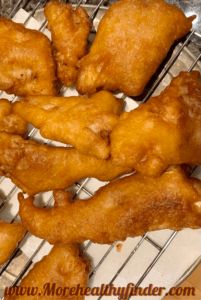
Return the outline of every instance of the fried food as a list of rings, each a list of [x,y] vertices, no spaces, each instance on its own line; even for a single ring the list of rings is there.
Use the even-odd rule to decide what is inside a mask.
[[[85,289],[87,287],[89,268],[89,263],[86,258],[82,257],[78,245],[55,245],[52,249],[48,255],[44,257],[41,261],[37,262],[31,270],[22,280],[19,287],[29,287],[30,289],[33,287],[37,287],[38,293],[35,295],[16,295],[9,296],[5,294],[4,300],[47,300],[49,299],[54,300],[58,299],[67,300],[84,300],[84,296],[81,295],[81,289]],[[56,293],[56,290],[61,290],[62,288],[62,293]],[[70,294],[70,289],[74,290],[74,294]],[[76,295],[75,290],[78,290],[78,295]],[[54,291],[52,292],[48,295],[48,291]],[[80,286],[80,289],[77,289],[77,286]]]
[[[57,75],[61,82],[66,86],[70,86],[74,84],[77,78],[78,70],[78,65],[77,67],[78,60],[86,54],[87,46],[87,41],[91,26],[89,18],[84,8],[80,7],[75,9],[69,4],[62,3],[58,1],[50,1],[46,6],[44,11],[46,17],[48,21],[48,27],[51,31],[54,53],[55,60],[57,64]]]
[[[118,123],[112,132],[111,137],[111,149],[112,157],[115,163],[134,168],[139,172],[152,176],[158,175],[166,169],[169,165],[178,164],[188,164],[195,165],[201,163],[201,84],[199,72],[195,71],[191,73],[181,72],[179,76],[172,80],[171,84],[157,97],[150,98],[147,103],[141,105],[136,109],[128,113],[122,114]]]
[[[166,56],[170,48],[174,42],[184,36],[191,28],[194,17],[186,18],[182,11],[177,7],[167,3],[163,0],[120,0],[111,5],[100,22],[96,36],[89,53],[80,61],[80,70],[77,83],[77,88],[80,93],[93,93],[100,88],[113,91],[119,90],[128,95],[136,96],[142,93],[146,85],[159,66]]]
[[[102,160],[94,157],[81,154],[75,149],[69,149],[65,147],[57,147],[40,144],[34,141],[22,139],[20,136],[15,135],[11,135],[4,133],[0,133],[0,175],[10,178],[17,186],[30,195],[33,195],[40,192],[56,189],[64,189],[73,184],[80,179],[88,177],[94,177],[103,181],[108,181],[131,170],[121,166],[117,166],[110,160]]]
[[[51,51],[51,44],[47,37],[41,33],[35,30],[26,29],[23,25],[15,23],[12,21],[2,17],[0,19],[0,51],[1,55],[0,68],[0,89],[10,94],[15,94],[20,96],[31,95],[56,95],[55,76],[55,67]]]
[[[14,103],[14,112],[20,116],[25,120],[40,129],[41,135],[46,138],[59,141],[64,143],[73,145],[76,148],[82,153],[95,156],[98,158],[105,159],[109,157],[110,152],[109,139],[109,135],[113,128],[117,123],[120,114],[123,108],[123,101],[116,99],[113,95],[105,91],[94,94],[91,98],[79,97],[54,97],[42,96],[29,97]]]
[[[25,233],[25,229],[21,223],[12,223],[12,224],[4,222],[5,221],[0,221],[0,239],[1,243],[0,252],[0,265],[4,264],[9,258],[23,237]]]
[[[87,200],[80,200],[72,202],[69,195],[65,192],[57,190],[54,194],[56,202],[56,207],[52,208],[39,208],[34,206],[32,197],[24,200],[23,193],[19,195],[20,208],[19,213],[24,225],[31,233],[52,243],[82,242],[89,239],[94,242],[101,243],[111,243],[117,240],[123,240],[129,237],[141,235],[148,231],[168,228],[178,230],[188,227],[193,228],[201,228],[201,181],[196,179],[187,178],[181,169],[173,168],[164,173],[161,177],[151,178],[136,174],[114,181],[103,187],[91,198]]]
[[[26,133],[27,129],[27,123],[19,116],[13,113],[13,107],[11,103],[8,100],[4,99],[0,99],[0,132],[14,133],[19,135],[23,135]]]

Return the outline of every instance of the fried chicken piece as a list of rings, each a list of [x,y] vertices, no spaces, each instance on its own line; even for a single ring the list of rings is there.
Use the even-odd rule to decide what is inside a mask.
[[[14,133],[19,135],[23,135],[26,133],[27,129],[27,123],[21,117],[14,113],[13,112],[13,107],[11,103],[8,100],[4,99],[0,99],[0,132]]]
[[[72,145],[82,153],[95,156],[98,158],[105,159],[109,157],[110,152],[109,139],[109,135],[116,123],[123,108],[123,101],[116,99],[113,95],[105,91],[94,94],[91,98],[79,97],[59,97],[37,96],[24,99],[14,103],[14,112],[28,122],[39,128],[42,136],[49,139],[55,140]]]
[[[112,132],[111,137],[111,149],[112,157],[115,163],[134,168],[139,172],[152,176],[158,175],[166,169],[169,165],[178,164],[190,164],[195,165],[201,163],[201,84],[199,72],[194,71],[193,73],[181,72],[179,76],[172,80],[171,84],[157,97],[150,98],[147,103],[143,104],[139,107],[128,113],[122,114],[118,123]]]
[[[57,147],[40,144],[34,141],[22,139],[20,136],[15,135],[11,135],[4,133],[0,133],[0,175],[10,178],[17,186],[30,195],[33,195],[40,192],[56,189],[62,189],[66,188],[82,178],[93,177],[103,181],[107,181],[130,171],[130,169],[121,166],[117,166],[110,160],[102,160],[94,157],[81,154],[76,150],[63,147]]]
[[[136,96],[142,93],[146,85],[159,66],[166,56],[170,48],[174,42],[184,36],[191,28],[194,17],[186,18],[182,11],[177,7],[167,3],[163,0],[120,0],[111,5],[100,22],[96,36],[88,55],[83,58],[80,63],[80,70],[77,83],[77,88],[80,93],[93,93],[100,88],[114,91],[119,90],[128,95]]]
[[[144,234],[147,231],[170,228],[177,230],[188,227],[193,228],[201,228],[201,180],[187,178],[183,171],[178,168],[170,169],[160,177],[154,178],[146,177],[139,174],[128,176],[118,180],[114,181],[103,187],[91,198],[87,200],[70,201],[69,194],[61,191],[55,191],[56,208],[39,208],[34,206],[32,197],[24,201],[23,194],[19,194],[20,208],[19,214],[24,225],[31,233],[52,243],[82,242],[89,239],[94,242],[101,243],[111,243],[117,240],[123,240],[127,238]]]
[[[51,44],[47,37],[41,33],[35,30],[27,29],[21,24],[13,23],[15,22],[2,17],[0,19],[0,51],[1,55],[0,68],[0,89],[12,94],[13,93],[20,96],[31,95],[56,95],[55,76],[55,67],[51,51]]]
[[[57,75],[61,82],[66,86],[70,86],[74,84],[77,78],[78,70],[77,64],[79,59],[83,57],[86,53],[88,36],[90,32],[91,26],[90,20],[88,15],[84,8],[80,7],[75,9],[69,4],[62,3],[58,1],[50,1],[46,6],[44,11],[46,17],[48,21],[48,27],[51,32],[54,52],[53,52],[57,66]]]
[[[9,258],[23,237],[25,233],[25,229],[21,223],[12,223],[12,224],[4,222],[5,221],[0,221],[0,239],[1,243],[0,252],[0,265],[4,264]]]
[[[50,300],[48,299],[54,300],[58,299],[65,300],[84,300],[84,296],[81,295],[81,291],[87,287],[89,268],[89,263],[86,258],[82,257],[79,247],[76,245],[55,245],[52,249],[48,255],[42,258],[42,260],[36,263],[29,273],[23,278],[20,284],[20,287],[30,287],[28,288],[37,287],[39,292],[35,295],[16,295],[10,296],[5,294],[5,300]],[[78,295],[70,294],[70,289],[78,291]],[[62,288],[62,292],[60,295],[55,292],[58,290]],[[48,291],[54,291],[52,292],[48,295]],[[78,290],[77,286],[81,286]]]

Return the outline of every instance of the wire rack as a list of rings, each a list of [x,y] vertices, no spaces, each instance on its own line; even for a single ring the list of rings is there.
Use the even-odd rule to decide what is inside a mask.
[[[93,258],[92,262],[93,266],[90,275],[90,285],[94,285],[98,286],[102,283],[110,284],[127,283],[133,280],[138,288],[146,280],[151,272],[161,258],[180,233],[170,230],[166,230],[159,234],[161,238],[159,240],[157,234],[147,233],[140,237],[128,239],[123,243],[122,253],[118,253],[117,248],[118,242],[111,245],[98,245],[88,241],[83,244],[83,251]],[[46,241],[41,240],[33,236],[27,232],[22,240],[9,259],[0,269],[0,282],[5,281],[4,285],[9,284],[4,278],[9,277],[9,283],[12,286],[17,285],[32,265],[43,256],[45,252],[48,252],[49,246]],[[153,93],[159,93],[162,88],[169,83],[170,79],[181,70],[186,70],[190,71],[196,68],[200,69],[200,64],[201,54],[199,50],[195,56],[187,49],[190,44],[194,43],[194,39],[197,33],[193,30],[186,38],[172,49],[168,59],[164,64],[162,69],[157,75],[152,82],[143,98],[141,103],[146,101]],[[47,24],[42,12],[42,9],[46,1],[34,1],[30,4],[31,1],[18,0],[6,16],[24,23],[27,28],[35,28],[48,35]],[[7,178],[0,177],[0,219],[10,219],[10,222],[15,222],[18,218],[18,210],[16,197],[19,189],[10,182]],[[94,179],[88,178],[80,182],[75,183],[74,188],[75,196],[86,198],[93,195],[99,186],[104,184]],[[91,20],[93,20],[95,28],[102,15],[105,11],[104,0],[100,0],[97,5],[88,5],[80,0],[75,6],[83,5],[88,9]],[[181,283],[191,272],[201,260],[199,255],[176,277],[172,285]],[[126,102],[127,109],[131,109],[137,107],[140,103],[121,94],[116,96],[123,98]],[[41,138],[37,130],[34,127],[29,133],[29,138],[33,137],[50,144],[52,142]],[[43,193],[43,200],[47,205],[51,205],[53,201],[52,193]],[[1,91],[0,97],[7,97],[10,101],[14,101],[18,98],[14,95],[7,95]],[[63,88],[62,91],[64,95],[69,95],[76,94],[75,90]],[[39,23],[35,18],[38,12],[41,18]],[[194,172],[199,175],[199,167]],[[99,300],[105,297],[92,297]],[[140,270],[135,272],[134,268]],[[184,64],[180,63],[185,60]],[[27,7],[28,1],[30,5]],[[23,253],[28,254],[23,256]]]

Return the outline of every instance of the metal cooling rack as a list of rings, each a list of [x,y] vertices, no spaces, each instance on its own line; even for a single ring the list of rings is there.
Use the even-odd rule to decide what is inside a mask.
[[[133,280],[136,286],[140,286],[145,280],[169,247],[179,234],[174,231],[167,230],[163,238],[159,243],[149,232],[141,237],[126,240],[123,244],[124,253],[117,253],[116,248],[117,242],[111,245],[100,245],[94,244],[88,241],[83,244],[83,249],[88,255],[93,257],[93,267],[90,274],[90,284],[107,283],[118,283],[119,277],[122,281],[122,273],[126,272],[128,266],[131,265],[139,264],[139,254],[143,252],[146,264],[138,274],[131,273],[131,277],[129,282]],[[184,69],[190,71],[195,68],[201,69],[199,66],[201,57],[200,49],[198,49],[198,55],[194,56],[188,49],[197,39],[198,34],[193,30],[182,42],[178,44],[172,52],[169,60],[165,62],[162,70],[153,81],[143,98],[143,102],[147,100],[152,94],[157,93],[163,88],[178,71],[178,64],[180,70]],[[35,261],[36,261],[45,253],[42,251],[45,247],[47,253],[47,242],[33,237],[28,231],[25,236],[16,249],[10,258],[0,269],[0,282],[9,277],[9,283],[12,286],[17,285]],[[34,18],[41,11],[46,1],[28,1],[18,0],[6,16],[18,20],[19,11],[24,15],[23,22],[26,27],[36,27],[40,31],[48,34],[46,29],[47,23],[43,16],[39,23],[34,23]],[[17,207],[12,203],[17,203],[16,197],[19,189],[10,182],[10,180],[0,177],[0,189],[3,193],[0,196],[0,218],[5,219],[9,218],[11,223],[18,219]],[[88,178],[75,184],[74,189],[75,197],[87,198],[93,194],[98,187],[104,184],[94,179]],[[88,5],[83,1],[79,1],[75,6],[84,5],[88,10],[91,18],[94,22],[94,26],[96,29],[97,15],[100,13],[98,21],[107,8],[103,6],[105,0],[100,0],[97,5]],[[201,260],[199,255],[191,265],[182,272],[177,280],[174,284],[178,285],[188,276]],[[140,103],[123,95],[117,95],[125,100],[130,109],[138,106]],[[29,134],[29,138],[33,137],[41,140],[47,144],[52,142],[41,138],[37,131],[34,127]],[[48,205],[52,204],[53,198],[51,193],[43,193],[43,201]],[[14,101],[18,98],[14,95],[11,96],[1,92],[0,97],[7,97],[10,101]],[[63,95],[76,94],[76,91],[62,88]],[[179,57],[183,61],[182,55],[189,58],[185,66],[180,64]],[[15,272],[12,271],[20,257],[22,257]],[[144,251],[144,246],[149,247],[149,252]],[[99,300],[105,297],[95,297]],[[27,253],[28,248],[29,256],[22,253]],[[111,268],[115,269],[111,273]],[[198,48],[201,41],[200,38]],[[85,297],[89,299],[92,297]]]

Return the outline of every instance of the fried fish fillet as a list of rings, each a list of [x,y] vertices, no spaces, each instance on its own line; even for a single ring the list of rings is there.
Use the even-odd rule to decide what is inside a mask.
[[[86,54],[88,36],[90,31],[91,25],[88,15],[84,8],[80,7],[75,9],[69,4],[62,3],[58,1],[50,1],[46,6],[44,11],[46,17],[48,21],[48,27],[51,31],[54,54],[55,60],[57,64],[57,75],[61,82],[66,86],[70,86],[74,84],[77,78],[78,68],[77,64],[79,59]]]
[[[11,255],[23,237],[25,233],[25,229],[21,223],[12,223],[12,224],[4,222],[5,221],[0,221],[0,240],[1,244],[0,249],[0,265],[4,264],[8,259]]]
[[[14,103],[14,112],[28,122],[39,128],[42,136],[49,139],[55,140],[72,145],[82,153],[95,156],[98,158],[105,159],[109,157],[110,152],[109,139],[109,135],[115,125],[116,125],[123,108],[123,101],[116,99],[113,95],[105,91],[94,94],[91,98],[79,97],[59,97],[39,96],[29,97]]]
[[[80,93],[92,93],[101,88],[113,91],[119,90],[128,95],[136,96],[142,93],[146,85],[159,66],[166,56],[170,48],[175,41],[186,35],[191,28],[194,17],[187,18],[180,9],[173,5],[167,3],[163,0],[120,0],[111,5],[100,22],[96,36],[89,53],[80,61],[80,70],[77,83],[77,88]]]
[[[1,55],[0,66],[0,89],[12,94],[13,93],[20,96],[29,95],[56,95],[55,74],[55,66],[52,55],[50,42],[46,36],[35,30],[26,29],[22,24],[18,24],[1,16],[0,21],[0,51]]]
[[[13,112],[13,107],[11,103],[8,100],[4,99],[0,99],[0,132],[14,133],[20,135],[22,135],[26,133],[27,129],[27,125],[26,121],[21,118],[21,117],[14,113]]]
[[[93,177],[103,181],[107,181],[126,173],[131,170],[122,166],[117,166],[110,160],[102,160],[94,157],[81,154],[75,149],[69,149],[65,147],[58,147],[43,145],[31,140],[25,140],[19,136],[15,135],[11,135],[4,133],[0,133],[0,175],[10,178],[17,186],[30,195],[45,191],[56,189],[62,189],[66,188],[82,178]]]
[[[70,201],[70,195],[62,191],[55,191],[56,207],[52,208],[39,208],[34,206],[32,197],[24,201],[23,194],[19,194],[20,208],[20,216],[24,225],[31,233],[52,243],[82,242],[89,239],[94,242],[101,243],[111,243],[117,240],[123,240],[129,237],[141,235],[148,231],[168,228],[178,230],[188,227],[193,228],[201,228],[201,181],[196,179],[187,178],[181,169],[173,168],[170,169],[160,177],[154,178],[147,177],[137,174],[125,177],[112,182],[98,190],[98,192],[91,198],[87,200]]]
[[[4,298],[6,300],[50,300],[48,299],[54,300],[58,299],[63,300],[84,300],[84,296],[81,294],[82,290],[86,289],[88,280],[89,267],[89,263],[87,259],[82,256],[79,247],[76,245],[72,245],[58,245],[54,246],[48,255],[42,258],[42,260],[36,263],[31,270],[22,280],[20,284],[20,287],[32,288],[37,287],[38,291],[36,295],[15,295],[10,296],[5,293]],[[57,290],[63,291],[60,293],[56,293]],[[76,288],[80,285],[80,289]],[[76,296],[76,290],[78,291]],[[47,294],[49,290],[50,294]]]
[[[178,164],[190,164],[195,165],[201,163],[201,84],[199,72],[195,71],[191,73],[181,72],[179,76],[172,80],[171,84],[157,97],[150,98],[147,103],[141,105],[136,109],[128,113],[122,114],[118,123],[115,127],[111,134],[111,149],[112,157],[115,162],[135,169],[139,172],[152,176],[158,175],[166,169],[169,165]]]

